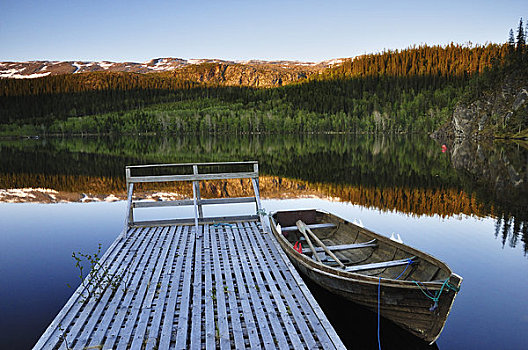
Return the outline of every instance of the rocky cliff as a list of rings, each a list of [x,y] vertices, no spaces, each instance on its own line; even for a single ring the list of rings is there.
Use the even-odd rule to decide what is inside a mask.
[[[268,64],[258,64],[260,65],[245,64],[207,63],[199,65],[185,67],[171,72],[175,76],[187,80],[215,85],[232,86],[273,87],[281,86],[305,79],[309,76],[321,71],[321,66],[280,66]]]
[[[509,138],[528,138],[528,80],[525,75],[517,72],[513,72],[506,75],[500,80],[495,82],[495,87],[481,92],[478,98],[467,101],[459,102],[456,106],[450,121],[433,135],[440,139],[456,137],[482,138],[504,137]]]

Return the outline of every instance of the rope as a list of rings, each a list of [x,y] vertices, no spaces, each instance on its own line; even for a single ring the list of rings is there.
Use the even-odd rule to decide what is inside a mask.
[[[378,344],[379,350],[381,350],[380,335],[380,295],[381,281],[381,277],[379,277],[378,290],[378,319],[377,332]],[[407,264],[404,270],[395,278],[394,279],[396,280],[400,278],[406,271],[410,265],[414,263],[412,259],[408,258],[410,259],[407,259]]]
[[[264,208],[262,209],[258,209],[256,212],[257,215],[267,216],[271,216],[271,213],[267,213],[265,209]]]
[[[434,302],[433,306],[428,310],[433,311],[438,307],[438,301],[444,289],[445,288],[449,289],[455,292],[459,292],[460,288],[450,284],[449,282],[449,278],[443,282],[443,283],[440,289],[434,295],[433,297],[432,293],[425,287],[425,284],[423,288],[420,284],[424,285],[421,282],[413,281],[419,288],[425,296],[432,300]]]
[[[438,307],[438,301],[444,289],[444,288],[449,289],[455,292],[459,292],[460,288],[453,285],[449,283],[449,277],[443,283],[441,288],[433,295],[425,286],[422,282],[417,281],[413,280],[412,282],[416,284],[425,296],[434,301],[433,306],[428,310],[433,311]],[[381,285],[381,277],[379,277],[378,288],[377,314],[377,334],[378,346],[379,350],[381,350],[380,333],[380,299],[381,291],[380,293]],[[397,280],[405,273],[409,266],[414,263],[412,259],[408,259],[407,264],[404,270],[394,279]]]
[[[381,277],[379,277],[378,290],[378,316],[377,323],[378,321],[377,328],[378,348],[381,350],[380,335],[380,295],[381,281]],[[410,265],[414,263],[414,262],[411,258],[407,259],[407,264],[404,270],[395,278],[394,279],[396,280],[400,278],[406,271]]]
[[[217,227],[222,226],[233,227],[233,225],[229,223],[216,223],[212,226]]]
[[[410,265],[414,263],[414,262],[411,258],[407,259],[407,264],[404,270],[395,278],[393,279],[397,280],[404,274]]]
[[[379,277],[378,290],[378,315],[377,322],[378,320],[377,334],[378,346],[379,350],[381,350],[380,335],[380,295],[381,281],[381,277]]]

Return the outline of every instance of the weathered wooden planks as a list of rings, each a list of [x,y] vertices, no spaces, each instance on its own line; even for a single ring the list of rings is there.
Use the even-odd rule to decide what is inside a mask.
[[[89,299],[84,305],[76,292],[36,345],[35,349],[65,349],[64,336],[70,348],[81,349],[87,347],[121,349],[176,349],[203,348],[208,349],[281,348],[340,348],[344,347],[302,282],[270,234],[263,232],[260,222],[254,221],[211,225],[187,226],[132,228],[120,237],[104,257],[110,271],[121,273],[126,270],[128,284],[114,290],[106,289],[99,299]]]

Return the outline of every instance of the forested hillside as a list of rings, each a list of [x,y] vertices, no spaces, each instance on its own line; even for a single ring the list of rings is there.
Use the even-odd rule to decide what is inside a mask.
[[[447,46],[424,46],[357,57],[319,73],[309,73],[299,79],[284,79],[284,83],[298,81],[288,85],[275,88],[255,88],[246,86],[247,82],[240,80],[238,86],[233,86],[233,80],[227,77],[225,68],[221,64],[209,63],[167,73],[112,73],[102,72],[59,75],[26,80],[0,79],[0,130],[5,134],[86,133],[152,132],[181,133],[209,132],[222,133],[268,132],[431,132],[448,119],[457,100],[468,87],[468,81],[504,59],[508,52],[508,45],[464,46],[451,44]]]

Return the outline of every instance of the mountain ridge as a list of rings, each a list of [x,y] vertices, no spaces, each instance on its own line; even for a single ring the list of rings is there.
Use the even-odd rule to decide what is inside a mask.
[[[236,61],[216,59],[186,59],[170,57],[163,57],[161,58],[154,58],[146,62],[123,62],[101,61],[58,61],[42,60],[18,62],[14,61],[8,61],[0,62],[0,78],[7,78],[20,79],[44,77],[49,75],[72,74],[101,71],[114,72],[146,73],[167,72],[172,72],[181,68],[205,64],[219,64],[229,66],[241,66],[247,68],[272,68],[280,70],[301,70],[310,74],[317,73],[325,69],[339,64],[353,58],[339,58],[318,62],[309,62],[282,60],[267,61],[263,60],[250,60]]]

